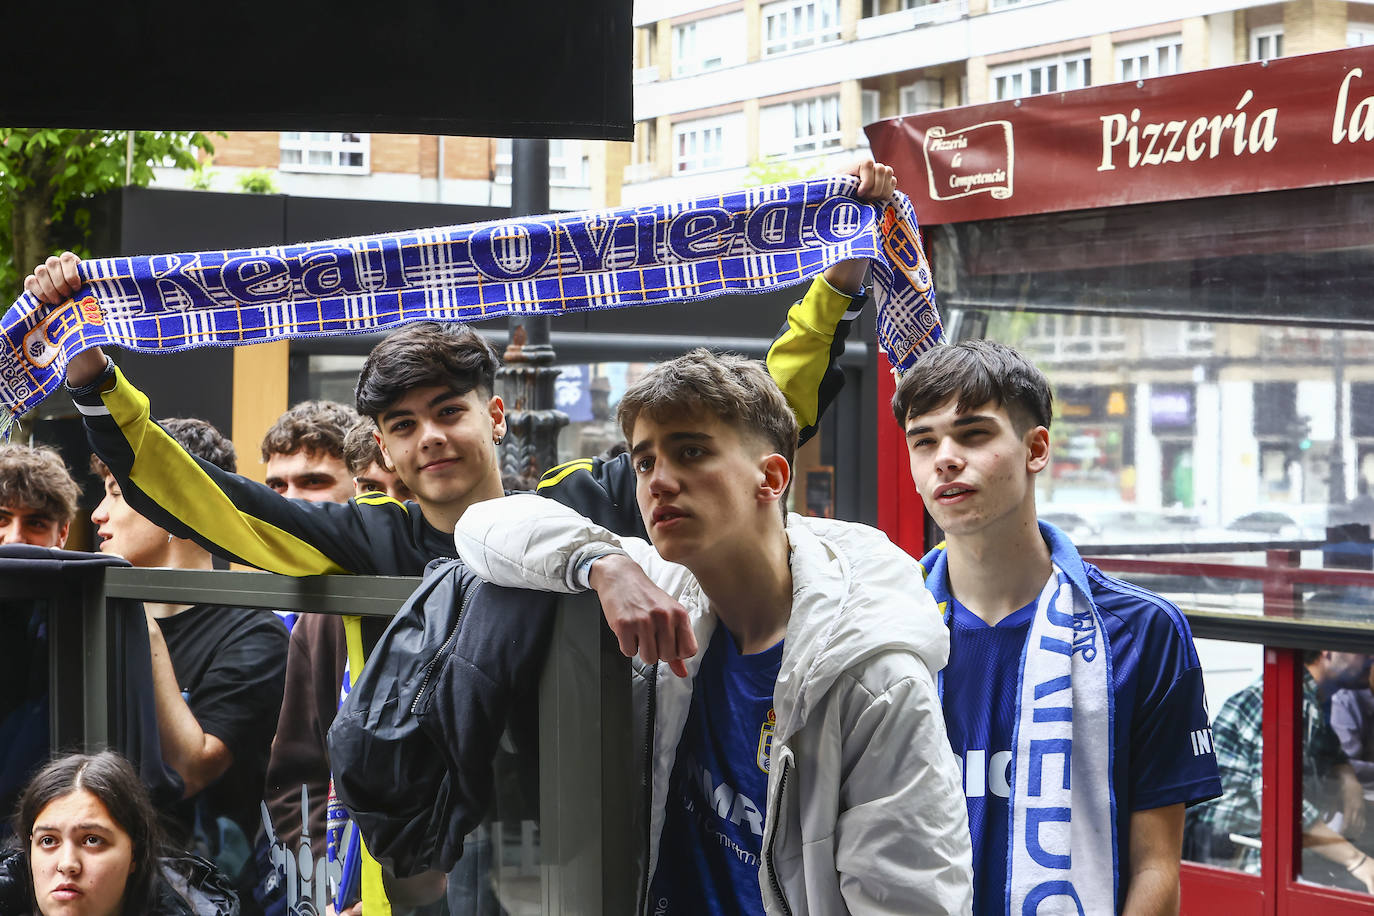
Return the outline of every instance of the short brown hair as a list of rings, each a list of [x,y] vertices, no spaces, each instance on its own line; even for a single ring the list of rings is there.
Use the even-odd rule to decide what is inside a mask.
[[[204,460],[226,472],[237,473],[236,449],[231,440],[224,436],[212,423],[196,418],[166,418],[157,422],[186,452],[193,456]],[[113,475],[107,464],[96,455],[92,455],[90,461],[91,470],[103,479]]]
[[[432,386],[446,387],[461,396],[475,389],[489,394],[494,391],[495,374],[500,366],[500,359],[492,345],[466,325],[420,322],[406,327],[390,335],[374,347],[361,369],[355,392],[357,412],[376,420],[378,416],[414,389]]]
[[[1052,414],[1052,394],[1050,385],[1044,374],[1015,349],[993,341],[972,339],[951,345],[936,347],[925,354],[901,377],[892,400],[892,409],[898,424],[904,427],[910,417],[923,414],[952,399],[956,399],[956,412],[964,413],[991,401],[1005,408],[1018,435],[1038,426],[1049,428]]]
[[[358,421],[360,415],[347,405],[327,400],[309,400],[294,405],[281,415],[265,435],[261,445],[261,458],[265,463],[274,455],[293,455],[303,450],[310,454],[328,455],[342,460],[344,456],[344,444],[347,433]]]
[[[380,466],[384,466],[380,449],[375,439],[376,425],[370,417],[361,417],[346,433],[343,444],[343,459],[350,474],[356,476],[364,472],[375,462]]]
[[[761,362],[736,355],[697,348],[680,357],[658,364],[628,389],[619,403],[617,420],[627,440],[632,440],[634,424],[642,414],[661,422],[704,411],[749,434],[760,438],[792,466],[796,448],[798,429],[796,418],[782,393]]]
[[[0,444],[0,505],[17,508],[22,507],[44,513],[60,524],[68,524],[77,514],[80,489],[72,477],[58,452],[51,447],[14,444]]]

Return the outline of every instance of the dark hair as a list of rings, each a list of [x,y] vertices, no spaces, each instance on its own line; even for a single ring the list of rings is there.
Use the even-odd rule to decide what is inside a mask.
[[[911,416],[923,414],[955,398],[957,412],[963,413],[990,402],[1005,408],[1018,435],[1038,426],[1050,427],[1052,410],[1052,394],[1050,385],[1044,374],[1016,350],[994,341],[974,339],[932,349],[901,377],[892,400],[892,408],[898,424],[904,426]]]
[[[346,405],[328,400],[310,400],[296,404],[282,414],[264,436],[261,445],[262,460],[266,462],[274,455],[293,455],[301,451],[344,459],[345,439],[348,432],[359,420],[358,412]]]
[[[52,801],[81,790],[88,791],[101,801],[114,821],[132,839],[133,868],[125,887],[123,912],[128,914],[152,912],[156,898],[155,890],[160,858],[165,852],[165,844],[155,809],[146,790],[130,763],[119,754],[107,750],[94,755],[75,754],[52,760],[33,776],[21,794],[13,823],[14,832],[20,845],[25,878],[36,914],[29,844],[36,818]]]
[[[21,507],[44,513],[62,525],[70,522],[77,512],[80,489],[71,476],[58,452],[48,446],[33,446],[14,444],[0,444],[0,506]]]
[[[237,468],[235,445],[208,421],[192,418],[168,418],[160,421],[159,425],[189,453],[227,472],[235,473]]]
[[[796,447],[798,431],[796,418],[782,393],[761,362],[733,354],[713,352],[704,348],[697,348],[682,356],[657,365],[626,390],[618,406],[617,420],[627,440],[633,443],[633,427],[641,414],[661,423],[700,411],[708,412],[745,433],[760,438],[792,466]],[[781,508],[786,517],[785,499]]]
[[[202,459],[226,472],[235,473],[237,469],[236,450],[232,442],[209,422],[194,418],[166,418],[158,421],[158,425],[190,454]],[[99,457],[92,455],[90,461],[91,470],[102,478],[113,476],[109,468]]]
[[[384,464],[380,449],[374,435],[377,428],[373,420],[367,417],[362,417],[349,429],[344,437],[342,449],[342,456],[350,474],[356,476],[367,470],[374,462],[380,465]]]
[[[489,393],[494,391],[495,374],[500,365],[500,359],[492,345],[467,326],[423,322],[410,325],[390,335],[374,347],[361,370],[355,392],[357,412],[376,420],[380,414],[410,392],[421,387],[441,386],[461,395],[473,390]]]

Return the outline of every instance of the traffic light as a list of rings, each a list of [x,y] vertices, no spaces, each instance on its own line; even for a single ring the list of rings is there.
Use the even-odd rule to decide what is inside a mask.
[[[1310,417],[1303,414],[1295,414],[1289,421],[1285,432],[1290,456],[1290,460],[1299,460],[1303,452],[1309,450],[1312,446]]]

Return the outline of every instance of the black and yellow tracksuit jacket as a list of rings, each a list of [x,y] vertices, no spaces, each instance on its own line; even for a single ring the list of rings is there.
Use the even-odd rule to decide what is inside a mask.
[[[219,469],[190,455],[150,418],[148,399],[116,369],[112,376],[73,394],[84,421],[91,449],[108,465],[131,507],[176,536],[191,538],[215,554],[265,570],[291,576],[322,574],[421,575],[430,559],[456,556],[451,534],[430,526],[414,502],[402,503],[380,494],[366,494],[340,504],[288,500],[261,483]],[[768,351],[767,366],[798,416],[804,442],[814,431],[819,416],[843,384],[843,374],[836,364],[850,325],[864,299],[839,294],[818,277],[804,297],[789,310],[787,323]],[[626,458],[614,460],[584,459],[555,468],[539,483],[539,490],[617,532],[645,536],[635,505],[633,473]]]

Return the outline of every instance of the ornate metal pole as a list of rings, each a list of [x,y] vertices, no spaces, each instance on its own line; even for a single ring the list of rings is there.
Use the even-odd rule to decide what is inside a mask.
[[[557,441],[560,430],[570,421],[566,415],[555,408],[555,381],[560,371],[553,366],[555,354],[550,342],[549,319],[545,316],[520,314],[509,318],[509,344],[503,356],[505,366],[497,373],[497,390],[506,405],[507,435],[501,446],[501,467],[509,486],[533,488],[544,471],[557,463]],[[512,187],[511,210],[513,216],[545,214],[549,208],[549,145],[547,139],[514,139],[512,145]]]

